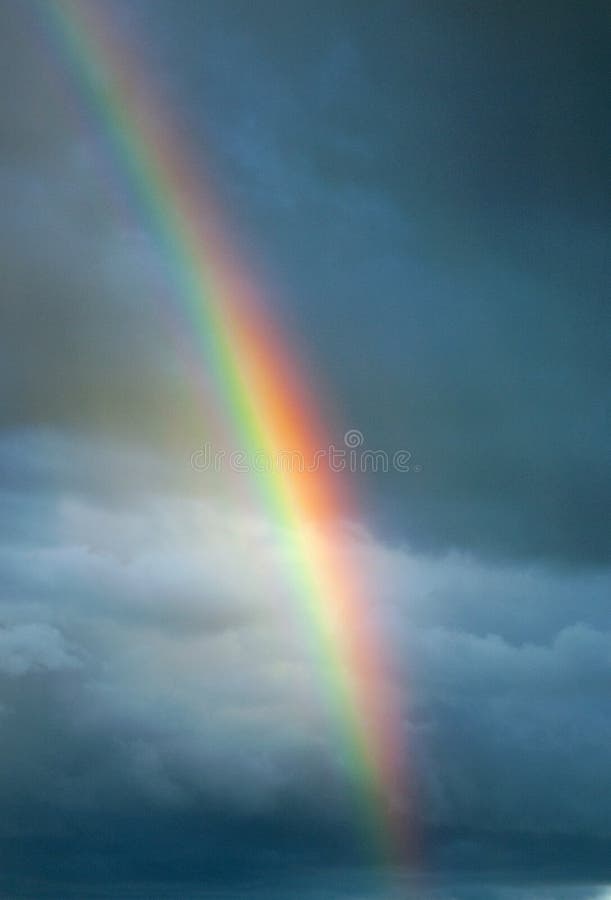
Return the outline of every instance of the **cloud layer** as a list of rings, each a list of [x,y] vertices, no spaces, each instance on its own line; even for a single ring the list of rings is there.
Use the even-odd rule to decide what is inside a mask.
[[[13,493],[11,514],[29,526],[3,538],[0,555],[5,593],[1,606],[0,659],[4,776],[1,780],[4,846],[24,837],[40,850],[35,863],[28,857],[26,871],[65,878],[75,865],[82,879],[92,859],[104,860],[110,877],[151,878],[155,820],[164,845],[163,877],[199,878],[204,870],[221,878],[270,865],[282,871],[293,854],[313,865],[335,857],[349,862],[356,851],[345,761],[329,730],[325,673],[319,670],[299,624],[301,614],[286,582],[285,540],[273,525],[237,507],[186,498],[179,493],[129,495],[109,505],[61,475],[54,494],[34,506],[26,491]],[[611,837],[611,786],[606,758],[611,634],[600,621],[599,607],[611,583],[594,572],[570,589],[550,570],[495,567],[459,554],[435,559],[382,544],[362,529],[345,534],[345,552],[365,562],[375,581],[371,598],[396,646],[393,677],[406,699],[402,715],[415,805],[412,811],[430,858],[441,871],[473,871],[487,866],[531,868],[528,847],[540,846],[537,865],[551,876],[565,870],[564,853],[571,847],[571,867],[603,877],[606,843]],[[538,631],[521,612],[537,603],[552,606],[559,599],[562,616]],[[490,606],[512,595],[514,607],[490,630]],[[123,846],[109,853],[100,842],[106,827],[121,828]],[[28,455],[34,468],[50,445],[30,440]],[[41,847],[59,841],[61,859],[52,865]],[[95,467],[111,472],[104,449],[99,448]],[[133,831],[142,834],[142,855],[134,854]],[[80,450],[63,441],[61,459]],[[8,872],[22,871],[17,857]]]

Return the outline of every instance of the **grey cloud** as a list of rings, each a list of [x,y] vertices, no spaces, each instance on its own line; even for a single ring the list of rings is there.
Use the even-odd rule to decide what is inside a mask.
[[[0,628],[0,672],[13,677],[18,677],[33,671],[59,671],[80,666],[78,658],[67,645],[62,635],[57,629],[45,624],[31,623]]]
[[[326,728],[324,686],[295,624],[293,598],[283,582],[279,535],[248,511],[175,495],[126,494],[121,503],[103,504],[95,492],[63,493],[58,480],[46,517],[39,517],[24,492],[15,492],[13,508],[33,517],[26,536],[6,535],[0,554],[5,593],[0,615],[11,624],[11,647],[26,648],[31,677],[36,663],[46,677],[5,678],[2,683],[2,726],[11,730],[5,749],[7,778],[0,780],[5,809],[5,844],[24,832],[34,844],[51,839],[60,842],[63,867],[75,856],[94,854],[119,877],[123,866],[143,880],[156,842],[142,819],[143,808],[164,835],[170,856],[177,841],[190,847],[182,865],[196,877],[195,819],[209,823],[200,838],[206,861],[216,854],[220,868],[257,871],[258,861],[276,852],[279,866],[308,847],[313,859],[353,858],[356,851],[341,760]],[[497,569],[459,556],[434,560],[382,544],[361,528],[346,534],[346,552],[364,561],[377,582],[376,611],[399,650],[391,676],[406,687],[405,728],[418,803],[414,813],[439,871],[470,873],[481,867],[531,872],[533,853],[549,877],[605,875],[605,850],[610,834],[607,699],[611,640],[598,617],[599,594],[606,585],[581,581],[581,625],[568,595],[547,629],[519,625],[519,608],[496,635],[489,630],[489,596],[512,594],[525,606],[555,593],[556,572]],[[143,834],[142,858],[101,846],[99,829],[117,828],[120,820]],[[464,595],[472,585],[469,613],[453,617],[454,587]],[[62,652],[80,660],[80,668],[61,666]],[[257,849],[235,861],[242,839]],[[78,820],[82,841],[70,836],[69,821]],[[229,832],[234,850],[219,851]],[[69,458],[70,442],[64,441],[61,460]],[[110,469],[98,447],[97,465]]]
[[[206,135],[226,176],[226,195],[254,253],[272,260],[289,297],[281,311],[304,337],[317,377],[346,427],[360,427],[370,446],[391,451],[406,444],[424,468],[418,478],[374,479],[368,498],[381,526],[433,552],[454,547],[501,558],[529,558],[588,566],[608,562],[609,440],[606,407],[609,339],[603,316],[609,278],[608,137],[606,106],[608,16],[599,2],[577,9],[571,2],[510,10],[484,3],[386,3],[355,7],[339,3],[315,4],[310,17],[294,2],[272,17],[263,5],[210,6],[199,19],[191,6],[165,30],[165,5],[147,19],[174,65],[176,94],[192,100],[185,114],[195,135],[204,105],[210,127]],[[248,69],[249,79],[235,80],[235,70]],[[207,24],[201,32],[192,27],[194,18]]]
[[[432,628],[424,634],[420,648],[421,664],[427,673],[427,682],[439,691],[440,696],[460,679],[462,687],[474,692],[495,693],[522,689],[525,683],[535,683],[539,694],[550,692],[558,694],[581,690],[585,687],[604,696],[609,691],[611,670],[611,633],[600,632],[582,625],[572,625],[561,630],[550,645],[522,644],[513,646],[497,635],[478,636]]]
[[[433,552],[455,547],[498,558],[527,558],[590,566],[608,562],[608,431],[605,410],[609,330],[602,324],[609,272],[604,105],[606,18],[598,2],[578,11],[572,3],[507,11],[485,4],[380,4],[375,10],[338,3],[315,5],[311,19],[293,2],[271,17],[264,4],[182,4],[129,4],[120,21],[164,63],[164,83],[198,165],[201,144],[247,254],[275,272],[281,286],[274,308],[303,339],[312,376],[335,420],[364,432],[369,447],[393,450],[407,445],[423,467],[418,477],[375,479],[368,494],[368,516],[382,528]],[[6,154],[2,177],[12,214],[5,217],[5,297],[12,297],[3,328],[5,423],[70,423],[151,441],[166,452],[193,447],[210,425],[211,394],[201,407],[184,364],[194,353],[189,327],[168,295],[158,304],[152,296],[167,279],[167,261],[148,225],[135,209],[127,229],[113,198],[130,193],[121,173],[104,170],[108,153],[101,123],[43,117],[37,127],[62,134],[62,146],[51,154],[26,128],[19,140],[41,145],[35,156]],[[23,22],[11,44],[10,95],[23,97],[19,110],[11,102],[5,114],[8,132],[20,115],[29,122],[48,78],[30,59],[37,39]],[[65,102],[58,96],[43,103],[60,113]],[[204,382],[206,361],[194,354]]]
[[[431,779],[427,811],[438,824],[460,821],[465,827],[477,828],[485,821],[487,829],[550,834],[580,833],[584,831],[609,839],[611,825],[610,810],[599,799],[608,792],[610,771],[604,760],[610,736],[605,710],[608,703],[611,642],[609,635],[575,625],[560,632],[550,646],[511,646],[497,637],[441,633],[435,629],[413,638],[408,644],[415,675],[414,705],[419,712],[413,725],[414,741],[421,746],[421,769]]]

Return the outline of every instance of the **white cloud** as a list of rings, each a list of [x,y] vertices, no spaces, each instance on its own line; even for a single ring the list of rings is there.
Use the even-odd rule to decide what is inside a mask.
[[[287,789],[324,781],[326,799],[339,789],[340,754],[327,719],[328,682],[311,653],[316,630],[290,584],[286,537],[278,526],[236,505],[163,492],[157,483],[155,493],[127,493],[106,502],[90,493],[58,490],[48,496],[42,517],[25,494],[13,493],[11,515],[30,523],[0,543],[0,566],[5,589],[0,615],[9,628],[0,634],[0,672],[10,675],[72,668],[69,742],[112,741],[104,766],[88,774],[89,790],[64,789],[64,802],[107,802],[120,782],[159,804],[189,803],[191,797],[211,792],[226,804],[262,808]],[[604,749],[610,730],[603,713],[611,640],[598,621],[606,581],[601,573],[571,581],[545,569],[487,565],[457,554],[439,558],[419,556],[405,547],[391,547],[354,525],[341,534],[341,551],[350,563],[373,576],[365,589],[396,661],[388,669],[403,705],[408,744],[422,799],[420,815],[433,825],[534,832],[555,831],[607,834],[611,831],[611,811],[605,797],[611,781]],[[0,699],[10,712],[42,701],[14,691]],[[22,756],[36,755],[29,727],[24,725]],[[107,469],[121,467],[121,453],[115,448]],[[98,447],[95,466],[104,469],[104,451]],[[44,702],[64,704],[63,695],[50,694]],[[72,453],[66,442],[61,472]]]

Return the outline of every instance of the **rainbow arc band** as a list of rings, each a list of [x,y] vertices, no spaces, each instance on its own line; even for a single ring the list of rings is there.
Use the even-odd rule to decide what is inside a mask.
[[[111,18],[108,0],[42,0],[41,15],[89,111],[94,113],[120,163],[122,188],[130,192],[173,272],[174,286],[200,365],[211,373],[217,399],[242,447],[253,452],[262,449],[272,457],[287,447],[296,448],[306,459],[327,443],[315,403],[295,362],[296,351],[269,312],[226,238],[222,217],[199,170],[189,164],[185,146],[148,73]],[[355,516],[354,504],[331,473],[321,469],[314,473],[276,472],[252,476],[266,513],[277,523],[287,544],[287,558],[293,561],[287,574],[304,626],[304,638],[313,649],[337,733],[338,748],[350,777],[362,827],[377,848],[376,857],[385,863],[400,863],[406,843],[404,753],[401,722],[388,685],[387,660],[390,651],[372,620],[362,574],[351,569],[331,535],[338,522]]]

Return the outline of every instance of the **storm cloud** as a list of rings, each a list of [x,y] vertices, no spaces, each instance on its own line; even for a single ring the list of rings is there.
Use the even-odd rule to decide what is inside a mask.
[[[348,476],[361,500],[359,520],[337,523],[343,553],[368,571],[370,602],[396,651],[387,673],[400,704],[410,782],[407,804],[421,845],[418,871],[396,872],[385,887],[367,864],[350,794],[348,763],[333,740],[326,687],[286,580],[286,546],[279,528],[246,499],[238,477],[223,485],[190,466],[191,454],[216,431],[204,363],[171,291],[170,263],[134,200],[94,110],[85,109],[72,72],[35,3],[0,6],[3,79],[0,100],[0,315],[0,805],[1,893],[7,897],[134,896],[278,897],[605,900],[611,880],[611,723],[609,382],[610,171],[608,102],[610,18],[604,3],[362,2],[130,2],[108,6],[155,76],[196,163],[215,183],[242,254],[269,293],[270,307],[298,342],[338,445],[347,427],[361,430],[368,450],[410,450],[416,470]]]

